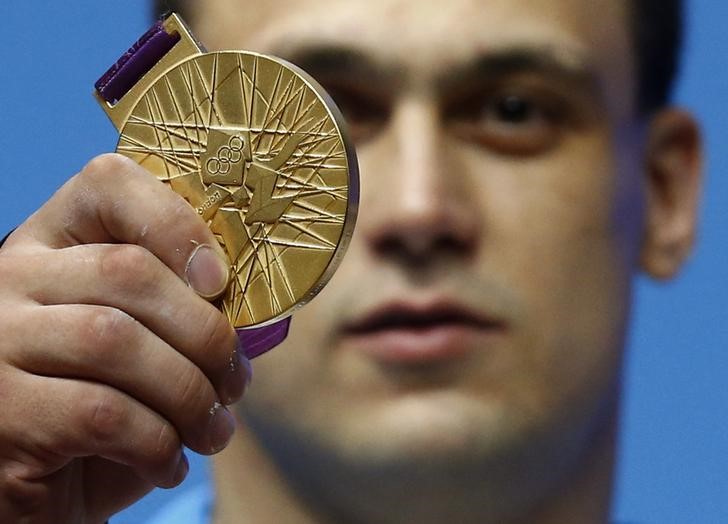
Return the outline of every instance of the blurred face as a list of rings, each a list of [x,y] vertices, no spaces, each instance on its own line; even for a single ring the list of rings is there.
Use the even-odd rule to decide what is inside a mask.
[[[290,336],[283,345],[254,362],[257,379],[242,409],[255,427],[276,431],[279,439],[312,443],[348,460],[374,463],[440,458],[451,461],[508,455],[537,440],[564,442],[587,431],[615,393],[629,300],[629,280],[638,254],[643,194],[639,161],[640,133],[634,119],[632,61],[625,4],[611,0],[384,0],[351,1],[273,0],[260,5],[240,0],[216,0],[196,15],[196,32],[210,48],[242,48],[282,56],[306,69],[328,89],[351,125],[361,169],[361,206],[354,238],[339,271],[318,298],[294,316]]]

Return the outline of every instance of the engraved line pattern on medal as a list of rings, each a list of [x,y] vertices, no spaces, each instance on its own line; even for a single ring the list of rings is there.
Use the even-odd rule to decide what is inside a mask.
[[[258,59],[254,63],[252,79],[247,73],[240,63],[240,71],[242,75],[253,89],[249,102],[248,118],[251,122],[255,109],[255,102],[258,94],[268,110],[262,129],[269,129],[274,120],[277,120],[277,125],[272,131],[272,137],[280,136],[283,111],[295,100],[297,104],[291,127],[291,133],[301,132],[304,128],[300,123],[302,119],[314,105],[315,99],[305,111],[301,112],[301,104],[303,100],[304,86],[299,84],[297,91],[293,92],[296,78],[291,78],[283,93],[279,94],[282,70],[278,71],[273,89],[272,101],[278,99],[278,104],[270,103],[257,87],[256,77],[258,73]],[[290,240],[278,240],[270,237],[274,230],[267,231],[263,230],[263,236],[257,236],[260,229],[250,238],[254,245],[254,253],[262,267],[267,283],[271,282],[271,259],[283,276],[289,295],[294,295],[290,289],[287,276],[271,244],[278,244],[284,246],[283,253],[287,247],[295,247],[304,245],[296,242],[297,238]],[[267,136],[261,133],[257,135],[254,143],[259,151],[263,148],[261,137]],[[250,284],[250,273],[248,272],[245,280],[240,287],[243,292]],[[279,138],[278,142],[270,144],[267,150],[268,157],[274,149],[282,140]],[[312,231],[304,229],[303,233],[307,233],[319,240],[326,241]],[[259,255],[261,244],[264,248],[265,262],[261,261]],[[306,247],[320,250],[320,246],[310,244]],[[297,190],[296,197],[301,195],[303,190]],[[327,114],[320,121],[325,122]],[[276,296],[272,293],[271,297],[274,301]],[[274,308],[281,307],[275,302]],[[287,221],[284,214],[282,222]],[[243,90],[244,97],[247,91]],[[283,175],[283,169],[279,174]]]
[[[209,55],[183,63],[149,90],[125,126],[118,150],[136,160],[186,198],[208,222],[230,256],[233,268],[233,278],[223,308],[236,326],[249,325],[274,318],[294,305],[317,282],[301,277],[305,271],[291,264],[293,254],[309,253],[303,260],[321,266],[320,275],[332,257],[345,221],[347,195],[346,154],[335,126],[320,101],[297,75],[266,59],[239,53]],[[235,107],[229,106],[231,91],[243,101]],[[175,83],[169,77],[176,74]]]

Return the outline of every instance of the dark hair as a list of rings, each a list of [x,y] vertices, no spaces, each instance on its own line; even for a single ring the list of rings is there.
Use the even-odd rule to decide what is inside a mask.
[[[665,105],[669,102],[674,82],[679,70],[684,31],[684,0],[630,0],[631,18],[631,30],[635,51],[635,63],[638,82],[637,103],[641,113],[648,114]]]
[[[641,114],[648,115],[669,102],[673,86],[679,67],[683,38],[684,13],[683,0],[625,0],[629,2],[631,30],[635,52],[635,62],[637,77],[637,106]],[[155,16],[173,10],[189,18],[187,0],[154,0],[153,4]]]

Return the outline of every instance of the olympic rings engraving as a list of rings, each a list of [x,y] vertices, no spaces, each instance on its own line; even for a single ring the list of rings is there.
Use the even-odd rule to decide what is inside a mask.
[[[221,146],[217,151],[215,156],[208,159],[204,167],[210,175],[225,175],[229,173],[233,165],[241,161],[242,157],[242,150],[244,146],[244,139],[238,136],[233,136],[229,138],[228,145]]]

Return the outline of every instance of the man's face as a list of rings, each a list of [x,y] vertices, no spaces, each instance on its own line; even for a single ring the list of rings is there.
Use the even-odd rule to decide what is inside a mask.
[[[329,90],[350,122],[361,170],[361,207],[350,249],[334,279],[314,301],[294,316],[290,336],[282,346],[255,361],[256,380],[243,409],[261,424],[271,424],[352,459],[378,460],[499,453],[532,438],[574,434],[586,429],[614,395],[629,304],[630,278],[638,256],[643,194],[640,160],[640,134],[634,115],[634,79],[626,5],[612,0],[371,0],[364,1],[276,0],[259,5],[241,0],[217,0],[195,14],[197,35],[211,48],[242,48],[285,57],[309,71]]]

